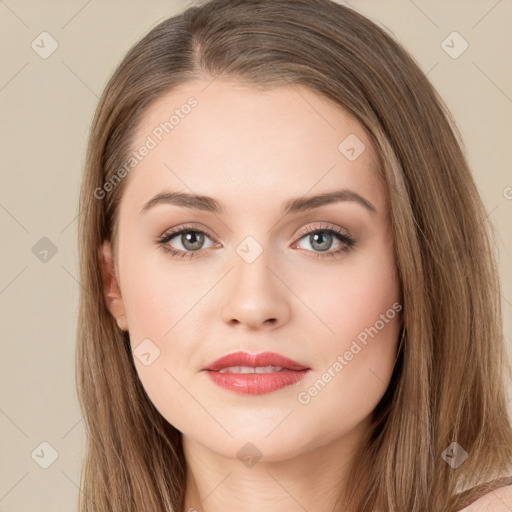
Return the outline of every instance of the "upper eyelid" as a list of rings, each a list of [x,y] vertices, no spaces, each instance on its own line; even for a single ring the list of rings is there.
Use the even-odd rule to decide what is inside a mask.
[[[182,225],[176,227],[165,230],[159,238],[165,238],[171,235],[176,235],[181,233],[190,231],[194,232],[200,232],[212,238],[216,238],[216,236],[211,234],[208,229],[200,227],[189,225]]]
[[[297,236],[302,237],[315,232],[320,231],[331,231],[337,233],[335,234],[343,235],[347,237],[352,238],[346,229],[338,226],[327,221],[320,221],[313,224],[315,225],[302,228],[297,232]]]

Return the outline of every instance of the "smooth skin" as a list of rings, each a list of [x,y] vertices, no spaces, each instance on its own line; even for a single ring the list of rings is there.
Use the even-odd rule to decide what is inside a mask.
[[[360,336],[400,301],[400,284],[396,274],[387,189],[378,172],[376,154],[361,124],[336,104],[303,86],[282,86],[265,92],[231,81],[216,79],[212,83],[197,81],[181,85],[154,103],[144,116],[134,139],[134,150],[143,145],[149,135],[192,95],[199,103],[130,171],[120,205],[117,277],[105,285],[109,308],[121,327],[129,331],[133,351],[145,340],[161,354],[147,367],[135,356],[136,370],[150,399],[166,420],[182,432],[188,473],[185,510],[216,512],[231,510],[254,512],[345,511],[342,494],[353,453],[370,426],[372,412],[386,390],[392,374],[400,329],[400,315],[396,312],[360,350],[333,376],[333,365]],[[222,355],[240,350],[249,352],[274,351],[312,368],[301,382],[264,395],[243,395],[215,386],[201,369]],[[375,212],[356,201],[348,200],[282,216],[283,203],[293,198],[306,197],[341,189],[352,190],[374,206]],[[150,199],[166,190],[214,197],[224,207],[221,214],[161,203],[141,212]],[[180,259],[165,251],[157,239],[170,230],[185,225],[208,233],[194,245],[178,234],[165,243],[176,250],[196,254],[192,259]],[[366,146],[353,162],[337,147],[352,133]],[[249,264],[236,249],[250,236],[263,252]],[[331,380],[305,404],[298,401],[331,367]],[[357,242],[348,250],[325,256],[347,245],[327,229],[335,226]],[[103,247],[105,270],[112,270],[112,255],[108,241]],[[323,228],[320,240],[300,230]],[[243,459],[236,454],[244,447],[254,459]]]

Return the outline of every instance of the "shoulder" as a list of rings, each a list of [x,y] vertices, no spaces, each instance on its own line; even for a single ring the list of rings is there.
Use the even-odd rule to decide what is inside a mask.
[[[498,488],[488,493],[460,511],[461,512],[508,512],[512,510],[512,484]]]

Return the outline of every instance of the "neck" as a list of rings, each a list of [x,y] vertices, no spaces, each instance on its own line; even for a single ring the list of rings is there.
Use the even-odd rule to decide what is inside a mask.
[[[187,479],[184,512],[223,512],[227,510],[244,510],[244,512],[301,512],[306,511],[333,512],[349,512],[344,498],[346,494],[346,482],[355,451],[362,439],[362,435],[369,426],[369,418],[341,438],[334,440],[313,449],[297,453],[287,458],[279,457],[279,460],[267,460],[272,457],[263,457],[256,462],[249,457],[245,461],[220,454],[184,435],[183,444],[187,465]]]

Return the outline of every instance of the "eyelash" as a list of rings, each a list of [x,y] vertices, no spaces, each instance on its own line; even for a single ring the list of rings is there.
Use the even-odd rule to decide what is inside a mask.
[[[319,258],[334,257],[341,253],[348,252],[356,245],[356,240],[352,238],[335,226],[331,225],[316,225],[311,228],[303,229],[298,233],[299,241],[307,235],[319,233],[332,233],[338,240],[345,245],[333,251],[315,252],[313,258]],[[177,235],[187,232],[201,233],[209,238],[213,238],[205,231],[193,226],[184,225],[179,228],[165,233],[158,238],[156,242],[166,253],[170,253],[172,257],[185,260],[193,258],[203,250],[191,251],[183,251],[175,249],[167,244],[168,242]]]

